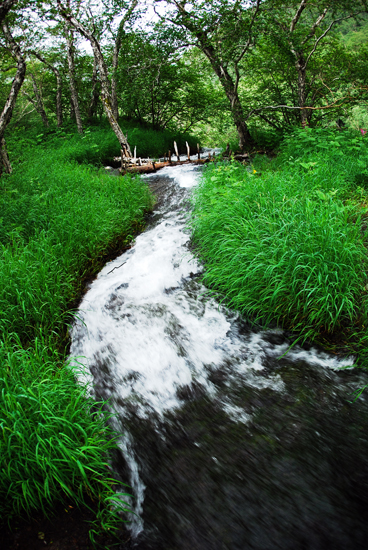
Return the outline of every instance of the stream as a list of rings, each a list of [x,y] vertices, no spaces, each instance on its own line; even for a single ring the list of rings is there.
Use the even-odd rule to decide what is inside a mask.
[[[308,345],[290,349],[288,334],[280,330],[253,330],[238,314],[215,302],[203,286],[200,277],[203,267],[192,254],[186,225],[191,188],[197,183],[201,168],[190,164],[165,169],[146,177],[159,200],[145,231],[137,237],[131,249],[106,265],[85,294],[72,330],[71,356],[86,367],[80,378],[97,400],[108,400],[114,429],[119,433],[118,449],[111,465],[114,475],[131,486],[134,497],[129,501],[134,513],[130,517],[131,547],[140,550],[231,550],[368,549],[368,390],[352,404],[352,392],[367,383],[367,375],[356,369],[340,369],[353,364],[353,358],[341,359]]]

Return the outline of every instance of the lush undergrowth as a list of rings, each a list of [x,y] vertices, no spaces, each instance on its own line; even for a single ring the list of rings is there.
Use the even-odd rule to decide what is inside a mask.
[[[9,139],[8,148],[14,162],[25,158],[25,154],[33,154],[37,145],[37,151],[45,148],[49,151],[53,148],[58,154],[58,158],[70,161],[74,160],[79,163],[104,164],[109,164],[114,156],[120,156],[120,148],[117,138],[106,123],[97,124],[86,127],[82,136],[77,134],[74,126],[66,125],[59,129],[46,129],[36,125],[27,129],[21,128],[14,128]],[[186,140],[192,149],[196,149],[198,140],[194,137],[187,134],[176,133],[168,130],[159,131],[148,127],[142,127],[131,121],[121,121],[121,125],[128,139],[133,154],[136,146],[137,156],[157,158],[163,155],[169,150],[174,151],[174,139],[177,143],[180,153],[186,153]]]
[[[66,362],[67,328],[72,318],[71,308],[80,296],[84,278],[98,270],[104,257],[109,251],[127,243],[144,223],[144,214],[154,203],[149,189],[139,178],[107,176],[104,169],[89,165],[116,154],[116,139],[108,129],[93,128],[81,137],[70,131],[22,131],[9,137],[8,142],[14,173],[0,178],[0,429],[0,516],[3,520],[39,507],[49,512],[55,499],[70,497],[82,504],[85,496],[91,497],[99,508],[99,520],[103,526],[111,526],[115,516],[110,503],[116,498],[107,466],[108,454],[114,444],[112,435],[106,425],[106,417],[86,395],[86,390],[76,384],[74,372]]]
[[[368,139],[355,133],[308,129],[294,132],[283,144],[279,157],[271,161],[264,157],[256,157],[252,166],[245,167],[235,162],[224,162],[209,166],[204,173],[201,185],[194,193],[194,209],[191,221],[194,242],[206,266],[204,278],[207,285],[221,292],[231,306],[239,309],[250,319],[265,326],[275,323],[299,333],[299,338],[317,340],[331,346],[335,344],[348,350],[357,349],[364,355],[368,337],[366,329],[367,319],[367,225],[364,220],[368,215]]]

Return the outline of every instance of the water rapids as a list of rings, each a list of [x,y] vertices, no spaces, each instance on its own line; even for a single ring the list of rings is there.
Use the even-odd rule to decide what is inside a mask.
[[[86,367],[80,383],[89,384],[94,398],[106,400],[114,414],[112,425],[121,435],[112,466],[117,476],[131,485],[134,496],[131,505],[135,513],[130,517],[131,547],[139,549],[182,550],[364,549],[368,548],[368,402],[366,393],[355,403],[349,403],[352,391],[367,382],[365,374],[354,369],[338,370],[352,364],[352,359],[342,360],[309,346],[294,348],[284,356],[291,342],[281,330],[252,331],[236,312],[229,311],[211,299],[200,281],[202,267],[190,252],[189,235],[185,228],[189,195],[199,176],[200,168],[190,164],[164,169],[148,179],[159,200],[146,231],[138,236],[132,248],[105,266],[84,296],[72,332],[71,356]]]

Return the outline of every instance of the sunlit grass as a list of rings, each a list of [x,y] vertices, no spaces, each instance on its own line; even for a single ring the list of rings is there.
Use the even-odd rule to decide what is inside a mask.
[[[361,230],[363,217],[367,215],[366,201],[368,193],[356,184],[357,175],[367,170],[367,142],[357,135],[311,131],[294,135],[283,147],[282,154],[274,162],[259,156],[248,169],[237,163],[223,163],[211,166],[205,171],[202,182],[194,196],[194,209],[191,221],[194,241],[206,267],[204,278],[205,284],[222,293],[228,304],[239,310],[250,319],[265,326],[274,324],[291,329],[303,339],[321,339],[337,333],[341,334],[341,343],[350,346],[365,337],[368,263],[364,235]]]
[[[35,129],[8,140],[14,173],[0,179],[0,344],[0,515],[3,520],[39,509],[49,513],[55,501],[67,497],[79,504],[86,503],[86,496],[95,502],[100,526],[114,528],[118,510],[124,508],[123,501],[118,501],[107,463],[113,445],[113,435],[107,426],[107,414],[86,395],[86,389],[77,384],[75,373],[67,362],[67,329],[83,285],[83,277],[97,272],[106,253],[131,240],[138,229],[144,225],[145,212],[152,207],[153,198],[146,184],[137,177],[109,177],[104,170],[90,164],[116,152],[108,131],[95,129],[81,137],[67,132],[51,132],[45,137]]]

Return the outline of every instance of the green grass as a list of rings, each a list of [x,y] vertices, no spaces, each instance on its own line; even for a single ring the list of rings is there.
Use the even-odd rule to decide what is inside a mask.
[[[0,446],[1,458],[0,492],[2,496],[1,511],[2,520],[14,514],[18,515],[31,514],[34,509],[41,509],[47,514],[56,500],[62,500],[68,497],[79,504],[84,503],[86,495],[95,500],[99,519],[109,527],[113,527],[116,518],[112,516],[105,519],[106,511],[116,499],[114,481],[109,473],[107,461],[109,453],[114,447],[113,435],[106,427],[107,415],[86,394],[86,390],[76,385],[73,373],[64,363],[64,358],[41,338],[36,338],[32,346],[26,350],[13,344],[0,341],[0,358],[1,366],[0,391],[2,400],[0,409],[2,434]]]
[[[75,373],[67,361],[67,330],[73,316],[73,308],[81,294],[84,278],[98,271],[106,254],[132,239],[137,230],[143,226],[145,213],[153,204],[153,198],[146,184],[138,177],[111,177],[101,168],[91,165],[117,153],[115,136],[106,128],[93,128],[82,137],[70,130],[45,132],[36,129],[16,132],[7,138],[14,174],[0,178],[0,434],[0,517],[5,521],[15,515],[21,515],[40,508],[50,514],[53,502],[67,497],[82,505],[89,497],[97,504],[99,525],[105,528],[116,526],[117,516],[111,505],[116,501],[113,481],[107,467],[109,453],[114,446],[113,435],[107,426],[107,417],[100,406],[86,396],[86,390],[76,383]]]
[[[204,283],[221,293],[230,306],[238,309],[249,319],[264,326],[272,324],[291,329],[303,340],[307,338],[331,345],[331,339],[338,335],[338,343],[348,349],[359,349],[363,355],[367,340],[366,326],[367,322],[367,238],[362,229],[367,213],[368,164],[368,140],[355,133],[320,130],[295,131],[284,143],[279,157],[272,161],[262,157],[255,158],[251,170],[235,162],[212,164],[204,173],[201,184],[194,194],[194,208],[190,224],[198,253],[206,264]]]
[[[49,151],[53,148],[58,154],[59,160],[75,161],[79,163],[89,163],[95,165],[109,164],[113,156],[120,156],[120,147],[117,138],[106,123],[85,127],[83,136],[78,135],[74,125],[68,123],[59,129],[46,129],[37,125],[28,128],[13,128],[8,145],[9,152],[15,162],[19,161],[27,155],[31,155],[36,145],[38,150],[45,148]],[[191,148],[196,150],[198,139],[188,134],[177,133],[167,130],[160,131],[147,127],[142,127],[131,121],[123,121],[119,122],[128,139],[132,153],[137,146],[137,156],[157,158],[165,154],[169,150],[174,151],[174,139],[177,143],[180,153],[186,153],[186,140]]]

